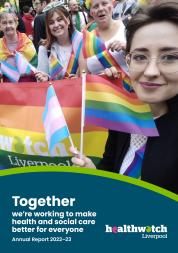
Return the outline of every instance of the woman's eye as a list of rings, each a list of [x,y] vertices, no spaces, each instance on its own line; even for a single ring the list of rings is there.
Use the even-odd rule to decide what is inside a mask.
[[[98,8],[98,5],[92,5],[94,6],[91,8],[96,9]]]
[[[143,61],[141,62],[147,61],[147,56],[140,54],[134,54],[136,55],[132,55],[132,60],[140,62]]]
[[[161,57],[161,61],[164,63],[169,63],[173,62],[178,61],[178,54],[168,54],[166,55],[162,55]]]

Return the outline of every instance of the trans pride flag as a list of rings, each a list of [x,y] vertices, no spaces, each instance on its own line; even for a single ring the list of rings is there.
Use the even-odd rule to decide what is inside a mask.
[[[43,122],[46,135],[46,138],[50,152],[51,154],[56,144],[64,139],[69,137],[70,135],[62,110],[57,97],[54,89],[52,85],[50,85],[47,91],[47,94],[45,108],[43,114]]]
[[[98,76],[87,75],[86,86],[86,92],[85,115],[85,123],[95,125],[109,129],[128,133],[132,133],[141,134],[147,136],[158,136],[158,132],[156,126],[152,117],[150,109],[148,105],[143,103],[139,101],[134,93],[129,93],[122,88],[112,84],[110,81]]]
[[[20,75],[18,71],[17,67],[12,65],[6,61],[1,61],[0,68],[1,66],[1,73],[7,77],[10,81],[14,83],[18,82],[18,81],[20,77]]]
[[[22,75],[28,75],[32,72],[31,71],[35,72],[36,68],[32,66],[22,54],[18,52],[16,52],[15,57],[15,63],[16,65],[14,66],[7,61],[1,61],[0,67],[1,69],[1,73],[7,77],[11,82],[16,83],[17,83]]]
[[[31,71],[35,72],[36,68],[32,66],[22,54],[18,52],[16,52],[15,56],[16,66],[20,75],[28,75],[32,72]]]

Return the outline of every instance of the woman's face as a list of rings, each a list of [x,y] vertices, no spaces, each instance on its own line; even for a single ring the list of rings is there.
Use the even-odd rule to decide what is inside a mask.
[[[7,37],[11,37],[16,34],[17,22],[15,19],[15,17],[11,14],[7,14],[9,13],[5,14],[3,18],[0,21],[0,29],[4,34]]]
[[[90,12],[98,26],[107,25],[110,21],[112,18],[113,5],[112,0],[92,0],[92,4]]]
[[[147,25],[137,30],[133,37],[130,52],[132,53],[129,59],[129,68],[130,76],[132,81],[132,85],[136,93],[140,100],[144,102],[152,104],[159,103],[163,102],[177,95],[178,93],[178,25],[175,25],[169,22],[159,22]]]
[[[64,37],[62,36],[68,35],[69,20],[62,15],[62,14],[60,15],[56,12],[54,12],[53,16],[50,18],[48,22],[50,31],[52,35],[56,38],[57,38]]]

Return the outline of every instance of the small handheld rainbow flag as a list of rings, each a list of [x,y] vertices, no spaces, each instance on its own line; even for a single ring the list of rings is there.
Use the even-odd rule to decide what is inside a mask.
[[[109,81],[99,76],[87,75],[86,85],[86,89],[85,118],[85,123],[100,126],[109,129],[129,133],[134,133],[141,134],[147,136],[158,136],[158,132],[151,113],[149,105],[140,102],[134,93],[129,93],[123,89],[114,85]]]
[[[63,70],[63,68],[58,59],[52,54],[50,56],[49,62],[50,60],[49,68],[50,76],[50,80],[54,80],[57,75]]]
[[[55,148],[56,144],[64,139],[69,137],[70,135],[67,124],[64,117],[62,110],[57,97],[54,89],[52,85],[50,85],[47,91],[46,102],[43,114],[43,118],[42,118],[44,126],[46,137],[47,142],[50,153],[52,153],[53,149]]]
[[[84,40],[83,47],[83,52],[84,58],[88,58],[94,56],[95,54],[97,58],[99,62],[100,62],[104,69],[109,68],[113,66],[117,69],[120,74],[120,77],[122,81],[123,85],[124,88],[125,86],[125,89],[130,91],[131,89],[131,82],[130,78],[126,72],[119,64],[119,62],[117,62],[105,46],[104,42],[93,32],[95,31],[90,32],[86,30],[84,30],[83,35]]]
[[[22,54],[18,52],[16,52],[15,57],[16,64],[18,71],[20,75],[24,75],[24,74],[28,75],[32,72],[30,71],[35,72],[36,68],[32,66]]]
[[[11,82],[15,83],[19,81],[20,75],[17,68],[6,61],[1,61],[1,70],[2,74],[8,78]]]
[[[99,54],[105,50],[106,50],[105,44],[103,42],[98,36],[96,36],[94,32],[90,32],[86,30],[84,30],[83,33],[83,52],[84,58],[88,58],[93,56]]]

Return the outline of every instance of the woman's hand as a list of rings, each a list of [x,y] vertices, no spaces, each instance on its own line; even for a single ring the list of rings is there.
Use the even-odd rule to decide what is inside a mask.
[[[112,78],[116,79],[120,77],[120,74],[117,69],[113,66],[111,68],[107,68],[104,70],[104,74],[110,78]]]
[[[74,165],[76,166],[90,168],[96,169],[96,167],[92,161],[92,160],[87,157],[83,155],[81,159],[80,156],[80,155],[77,149],[72,147],[70,147],[70,151],[74,156],[71,160]]]
[[[38,72],[35,72],[35,76],[37,80],[37,81],[41,82],[45,82],[49,80],[49,78],[48,74],[45,73],[40,71],[36,71]]]
[[[116,51],[125,50],[126,48],[126,42],[118,41],[114,41],[109,44],[107,49],[113,51],[111,52]]]

